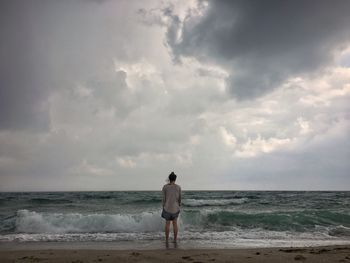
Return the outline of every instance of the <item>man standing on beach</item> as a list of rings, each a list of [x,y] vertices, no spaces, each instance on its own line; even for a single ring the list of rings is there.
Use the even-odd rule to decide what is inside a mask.
[[[175,173],[171,172],[169,176],[169,183],[163,186],[162,193],[162,202],[163,208],[161,216],[166,220],[165,229],[165,233],[166,241],[167,243],[169,239],[170,223],[172,222],[173,226],[174,236],[174,242],[178,241],[177,240],[178,228],[177,223],[177,219],[180,212],[181,200],[181,187],[175,183],[177,177]]]

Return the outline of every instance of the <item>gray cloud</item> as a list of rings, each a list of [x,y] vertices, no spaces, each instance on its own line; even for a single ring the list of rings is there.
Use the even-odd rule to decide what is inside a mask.
[[[208,7],[203,8],[203,0],[199,2],[199,10],[205,9],[204,14],[200,16],[189,13],[182,22],[170,7],[163,10],[165,16],[169,17],[171,22],[167,29],[167,43],[170,47],[176,61],[180,61],[182,57],[194,57],[203,62],[216,63],[229,71],[230,75],[227,80],[229,91],[236,97],[240,99],[247,99],[260,96],[275,88],[289,77],[311,73],[331,63],[337,50],[343,48],[350,39],[350,2],[345,0],[327,1],[328,0],[316,1],[309,0],[303,1],[280,1],[276,0],[264,1],[247,1],[243,0],[227,1],[208,1]]]
[[[2,1],[0,9],[0,30],[2,38],[0,45],[0,129],[19,129],[48,130],[50,125],[48,98],[54,90],[69,88],[77,83],[96,78],[101,79],[107,71],[113,69],[113,59],[132,60],[140,54],[136,52],[130,53],[128,42],[135,32],[129,34],[131,24],[127,22],[127,17],[120,14],[134,11],[124,8],[125,2],[118,2],[121,8],[113,9],[106,5],[112,3],[101,1],[42,1],[38,0],[26,1],[15,1]]]
[[[251,189],[274,189],[295,190],[297,185],[297,190],[326,190],[330,189],[339,190],[346,190],[350,182],[350,177],[348,176],[349,168],[347,161],[350,157],[350,146],[348,138],[349,126],[339,123],[334,123],[332,128],[326,132],[325,136],[320,138],[311,138],[296,151],[277,151],[268,155],[262,155],[254,159],[242,160],[239,162],[234,162],[222,180],[228,184],[237,185],[243,185]],[[257,171],[257,166],[265,168]]]
[[[116,116],[124,118],[134,109],[138,107],[137,101],[133,95],[130,91],[127,86],[126,79],[127,74],[121,70],[117,72],[111,72],[112,74],[104,79],[103,78],[93,79],[86,82],[86,87],[92,92],[92,96],[100,101],[103,106],[108,109],[114,109]]]
[[[49,124],[48,107],[43,103],[43,99],[47,96],[50,84],[48,77],[50,73],[48,70],[49,64],[47,60],[43,58],[42,53],[47,43],[46,39],[41,40],[37,37],[45,24],[43,14],[44,6],[25,4],[27,2],[6,1],[1,3],[0,12],[0,29],[2,41],[0,43],[0,52],[1,56],[0,63],[0,129],[8,128],[11,129],[29,127],[40,130],[47,128]]]

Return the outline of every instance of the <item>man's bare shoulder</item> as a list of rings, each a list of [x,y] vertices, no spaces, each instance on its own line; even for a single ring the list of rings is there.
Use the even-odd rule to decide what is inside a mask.
[[[165,184],[165,186],[164,184],[162,189],[165,189],[168,185],[169,187],[169,184]]]
[[[171,187],[175,187],[181,190],[181,186],[177,184],[173,184],[167,183],[169,184],[165,184],[162,189],[164,190],[166,188]]]

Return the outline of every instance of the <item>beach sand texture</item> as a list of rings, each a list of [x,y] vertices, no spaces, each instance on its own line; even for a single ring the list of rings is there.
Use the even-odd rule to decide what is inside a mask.
[[[286,262],[312,262],[310,263],[350,262],[350,245],[345,246],[306,247],[298,248],[273,248],[239,249],[174,249],[152,250],[88,250],[74,249],[64,250],[60,249],[36,250],[6,250],[0,251],[0,263],[27,262],[51,262],[56,263],[67,262],[72,263],[95,262],[171,262],[182,263],[229,262],[259,262],[263,263]]]

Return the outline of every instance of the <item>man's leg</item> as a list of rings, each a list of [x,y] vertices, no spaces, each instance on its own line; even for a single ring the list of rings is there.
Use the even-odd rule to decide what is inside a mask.
[[[165,230],[166,241],[170,240],[169,239],[170,224],[171,221],[167,220],[166,219]]]
[[[175,219],[172,221],[173,225],[174,237],[174,241],[178,240],[177,239],[178,229],[177,223],[177,219]]]

